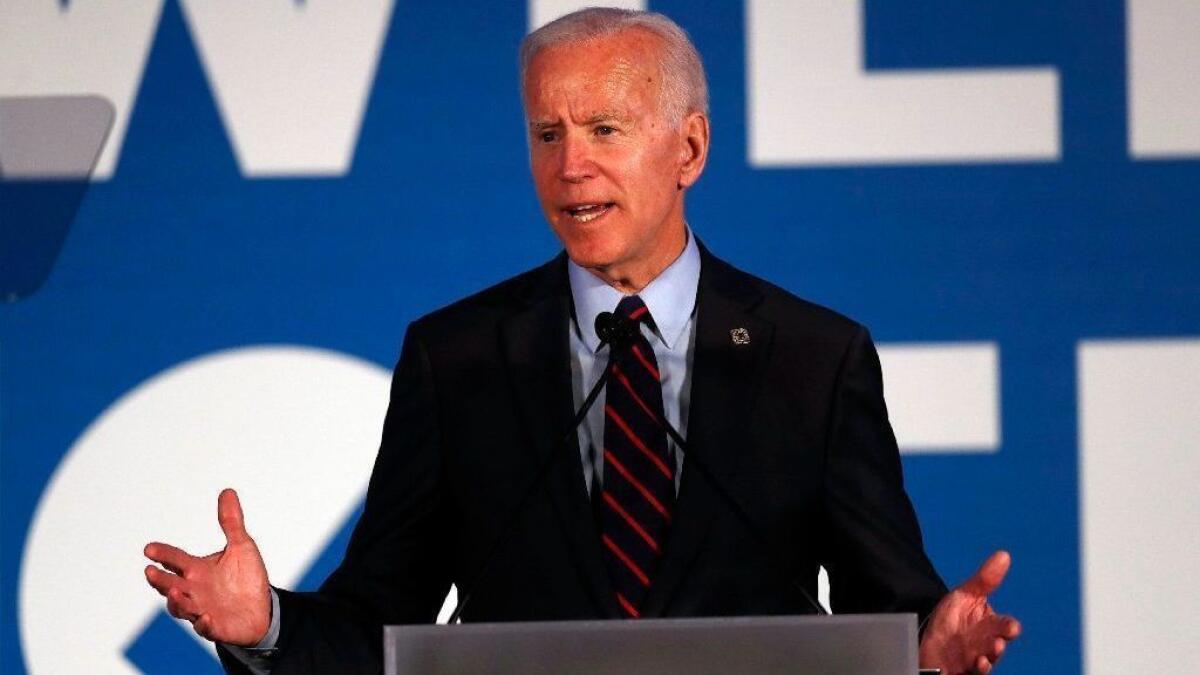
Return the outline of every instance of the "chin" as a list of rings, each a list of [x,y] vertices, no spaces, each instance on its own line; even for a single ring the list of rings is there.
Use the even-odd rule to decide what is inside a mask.
[[[558,232],[559,238],[571,260],[582,267],[591,268],[603,268],[614,264],[623,259],[626,253],[625,243],[610,233],[590,233],[586,234],[566,233]]]
[[[577,247],[567,246],[566,249],[568,257],[579,266],[590,269],[601,268],[605,268],[613,264],[617,260],[617,256],[607,254],[602,251],[596,251],[589,247]]]

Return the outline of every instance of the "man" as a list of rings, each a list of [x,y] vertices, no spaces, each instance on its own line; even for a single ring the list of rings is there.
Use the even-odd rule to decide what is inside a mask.
[[[229,543],[223,551],[199,559],[166,544],[149,544],[145,554],[167,568],[146,567],[147,580],[166,597],[170,614],[190,620],[198,634],[219,643],[226,667],[264,672],[340,672],[379,669],[381,625],[433,621],[451,582],[473,597],[463,619],[480,621],[813,613],[817,566],[829,570],[834,611],[913,611],[922,617],[921,663],[951,673],[988,671],[1020,629],[1015,619],[994,614],[986,600],[1008,571],[1008,555],[998,552],[964,585],[948,593],[924,553],[915,516],[903,489],[899,459],[883,402],[878,359],[865,328],[722,263],[699,244],[684,220],[684,196],[704,170],[709,144],[706,83],[698,55],[682,30],[660,14],[596,9],[574,13],[533,32],[521,46],[522,80],[533,176],[544,214],[566,250],[556,260],[412,323],[393,380],[391,402],[364,510],[343,562],[317,593],[298,594],[272,588],[233,491],[220,494],[218,516]],[[614,310],[635,329],[620,350],[602,343],[593,326],[598,313]],[[612,370],[607,388],[576,433],[570,429],[572,410],[606,369]],[[668,426],[687,436],[684,447],[672,442]]]

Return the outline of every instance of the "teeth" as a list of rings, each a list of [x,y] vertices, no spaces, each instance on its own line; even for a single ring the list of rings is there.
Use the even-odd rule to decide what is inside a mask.
[[[607,211],[609,205],[603,204],[589,204],[568,209],[569,214],[578,222],[585,223],[595,219],[601,216]]]

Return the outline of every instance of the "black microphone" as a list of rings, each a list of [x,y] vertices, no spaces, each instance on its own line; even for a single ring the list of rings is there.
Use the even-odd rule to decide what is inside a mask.
[[[595,325],[595,330],[602,343],[608,343],[616,350],[623,350],[631,346],[639,333],[638,323],[618,316],[611,312],[602,312],[596,316]]]
[[[570,441],[610,378],[612,367],[606,367],[576,413],[568,430],[543,461],[534,479],[512,511],[499,536],[495,539],[485,555],[479,569],[447,620],[448,625],[457,622],[470,599],[487,572],[493,560],[503,544],[509,540],[515,531],[519,516],[523,513],[526,504],[541,485],[565,447],[570,447]],[[610,358],[631,346],[638,331],[637,324],[608,312],[601,312],[596,318],[594,326],[602,348],[606,344],[610,346]]]
[[[515,531],[517,522],[526,504],[545,479],[555,462],[576,432],[611,376],[612,368],[607,366],[576,413],[571,425],[558,444],[546,457],[534,479],[512,511],[500,535],[494,540],[466,591],[459,599],[447,622],[452,625],[457,622],[479,584],[486,574],[501,545],[507,542]],[[775,567],[816,611],[819,616],[830,613],[816,602],[791,571],[779,558],[775,550],[755,525],[738,501],[730,494],[696,455],[689,454],[687,442],[665,418],[659,418],[659,422],[681,451],[687,464],[696,467],[710,484],[726,502],[730,509],[767,553]],[[610,347],[610,362],[618,353],[630,348],[640,331],[637,323],[608,312],[602,312],[596,316],[594,327],[603,347],[607,343]]]
[[[729,494],[697,456],[689,455],[687,442],[676,429],[664,418],[659,418],[659,422],[684,455],[685,462],[689,462],[701,472],[709,483],[720,495],[757,542],[768,553],[769,559],[798,591],[819,615],[827,615],[825,608],[815,601],[791,571],[778,559],[778,555],[758,529],[745,511],[733,496]],[[609,312],[603,312],[596,316],[595,325],[597,335],[605,342],[611,344],[614,351],[628,349],[640,334],[639,323]]]

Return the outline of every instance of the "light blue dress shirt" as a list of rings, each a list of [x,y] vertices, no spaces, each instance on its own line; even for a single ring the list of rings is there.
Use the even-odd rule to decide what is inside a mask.
[[[676,260],[638,294],[653,320],[654,329],[641,322],[641,330],[653,349],[661,377],[664,413],[669,423],[686,439],[691,382],[691,367],[695,338],[695,310],[700,270],[700,254],[694,237],[689,230],[686,248]],[[601,347],[594,325],[595,318],[600,312],[613,312],[624,295],[575,263],[568,261],[568,272],[575,313],[570,328],[571,369],[574,403],[577,410],[608,364],[608,346]],[[595,487],[603,484],[604,391],[603,390],[578,430],[582,466],[589,496]],[[668,452],[675,465],[675,488],[678,493],[684,459],[672,439],[668,438]]]
[[[641,331],[653,348],[660,373],[665,417],[682,437],[686,438],[695,334],[695,311],[701,261],[695,238],[689,229],[685,249],[675,261],[638,293],[653,320],[654,330],[642,322]],[[601,347],[594,325],[595,318],[600,312],[614,311],[624,295],[575,263],[568,261],[568,273],[574,309],[569,328],[573,398],[577,410],[608,363],[608,345]],[[578,430],[583,477],[589,493],[603,484],[603,455],[598,449],[603,447],[605,392],[601,393]],[[254,649],[245,649],[229,645],[228,649],[256,675],[269,674],[280,627],[278,595],[272,589],[272,617],[268,633]],[[675,490],[679,490],[684,457],[669,437],[668,452],[675,465]]]

